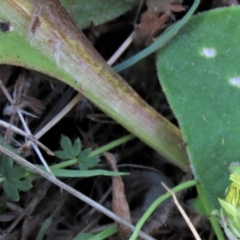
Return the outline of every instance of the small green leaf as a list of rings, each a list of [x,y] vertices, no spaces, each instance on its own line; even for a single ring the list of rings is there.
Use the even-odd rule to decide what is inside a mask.
[[[7,180],[10,182],[14,183],[24,176],[25,172],[26,172],[24,168],[17,166],[15,166],[13,167],[7,170],[9,171],[6,172],[6,176],[5,174]]]
[[[17,189],[23,191],[27,191],[31,189],[32,188],[32,184],[28,181],[24,180],[22,181],[18,181],[17,185]]]
[[[102,1],[96,0],[60,0],[63,5],[69,12],[73,17],[77,24],[80,28],[99,25],[111,20],[119,16],[129,10],[133,7],[136,1],[117,0],[100,0]]]
[[[79,155],[81,151],[81,146],[82,148],[81,144],[81,140],[78,138],[74,141],[73,146],[71,150],[71,155],[75,156],[74,157],[74,158],[78,156]]]
[[[14,185],[14,184],[7,181],[5,181],[3,185],[4,192],[6,193],[7,197],[14,201],[18,201],[19,199],[19,193],[18,193],[16,185]]]
[[[55,151],[54,153],[56,156],[57,157],[63,160],[66,160],[71,159],[71,155],[67,152],[63,151],[58,150],[60,151]]]
[[[72,148],[72,144],[70,139],[66,136],[63,135],[61,138],[60,145],[64,151],[69,152],[69,148],[70,150]]]
[[[0,158],[0,172],[3,174],[5,174],[9,169],[13,167],[13,160],[7,156],[6,155],[2,155]]]
[[[78,157],[79,163],[79,168],[82,170],[88,170],[88,168],[90,168],[95,167],[98,163],[99,162],[99,158],[96,156],[89,156],[91,152],[91,149],[86,149],[80,153]]]
[[[22,167],[13,165],[13,160],[5,155],[2,155],[0,159],[0,173],[5,177],[5,181],[3,184],[3,189],[8,198],[14,201],[18,201],[19,199],[19,195],[18,190],[22,190],[25,191],[29,190],[32,186],[31,183],[26,180],[22,181],[19,180],[24,176],[26,170]]]
[[[55,155],[59,158],[64,160],[76,158],[79,154],[81,150],[81,142],[79,138],[78,138],[75,140],[73,146],[71,140],[67,137],[66,136],[62,136],[60,143],[61,146],[63,150],[55,151]]]

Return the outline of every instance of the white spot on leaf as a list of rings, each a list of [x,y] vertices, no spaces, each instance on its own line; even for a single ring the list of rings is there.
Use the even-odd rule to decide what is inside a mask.
[[[201,55],[207,58],[214,58],[215,57],[217,53],[215,49],[214,48],[210,48],[204,47],[203,49],[202,47],[201,54]]]
[[[237,77],[233,77],[229,79],[229,83],[234,86],[240,88],[240,76],[235,76]]]

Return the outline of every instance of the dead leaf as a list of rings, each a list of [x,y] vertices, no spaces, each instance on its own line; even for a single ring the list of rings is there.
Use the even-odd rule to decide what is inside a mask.
[[[112,198],[113,196],[112,202],[112,206],[113,212],[124,219],[128,222],[131,223],[130,211],[129,208],[128,203],[127,203],[124,189],[124,185],[122,180],[121,177],[113,177],[112,180]],[[128,239],[131,235],[131,230],[125,226],[117,223],[118,232],[121,239],[124,240]],[[110,153],[107,152],[103,154],[104,156],[107,160],[113,171],[117,172],[118,170],[116,166],[116,162],[114,156]]]
[[[185,9],[182,5],[182,0],[146,0],[146,4],[148,8],[148,11],[144,12],[141,17],[141,22],[136,26],[135,31],[135,43],[143,45],[149,45],[154,37],[158,36],[168,25],[167,22],[170,19],[175,19],[175,16],[171,13],[174,12],[180,12],[185,10]]]
[[[137,25],[135,29],[135,33],[134,40],[135,38],[135,43],[143,45],[147,45],[151,43],[152,39],[158,35],[162,30],[166,28],[167,25],[166,22],[169,18],[169,15],[166,13],[162,14],[159,18],[159,14],[157,12],[153,11],[147,11],[141,16],[141,20],[140,24]]]
[[[182,0],[147,0],[146,3],[148,10],[152,10],[159,13],[167,13],[176,12],[180,12],[185,10],[183,6],[182,5]]]

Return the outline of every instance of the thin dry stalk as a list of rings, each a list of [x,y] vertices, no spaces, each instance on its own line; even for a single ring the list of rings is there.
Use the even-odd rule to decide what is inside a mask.
[[[32,145],[36,153],[43,164],[48,172],[54,177],[55,177],[52,173],[48,165],[42,155],[38,147],[35,143],[31,142]],[[31,132],[27,125],[26,121],[24,119],[21,111],[20,108],[16,108],[16,111],[22,124],[24,129],[27,134],[32,136]],[[0,81],[0,86],[1,88],[8,100],[11,104],[12,106],[14,103],[14,101],[8,91],[3,84],[1,80]]]
[[[132,32],[129,36],[118,49],[107,62],[110,66],[114,63],[116,62],[116,61],[123,53],[131,44],[133,41],[134,36],[134,32]]]
[[[29,135],[20,129],[15,126],[8,123],[2,120],[0,120],[0,125],[8,129],[10,129],[16,133],[21,135],[27,138],[36,144],[41,148],[48,154],[52,156],[56,155],[48,148],[36,139],[33,137],[35,136]]]
[[[36,134],[35,133],[35,138],[38,139],[40,138],[50,129],[64,117],[76,104],[77,102],[81,100],[82,96],[81,94],[77,94],[62,111],[58,114],[46,125]]]
[[[193,234],[196,240],[201,240],[201,239],[195,228],[191,222],[189,218],[182,207],[181,206],[174,192],[170,189],[162,182],[163,183],[161,183],[166,190],[172,195],[174,202],[182,215],[186,222]]]

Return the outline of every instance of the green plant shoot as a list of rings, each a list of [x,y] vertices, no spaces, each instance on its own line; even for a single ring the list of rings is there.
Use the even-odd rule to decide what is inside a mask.
[[[232,181],[226,191],[226,195],[224,200],[219,198],[218,200],[221,206],[221,207],[220,211],[216,210],[213,211],[212,214],[218,216],[219,221],[225,232],[227,236],[230,240],[236,240],[240,238],[240,184],[240,164],[238,163],[232,163],[230,166],[230,180]]]

